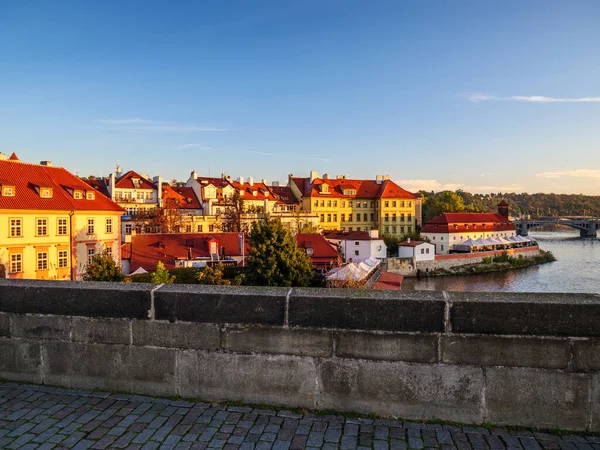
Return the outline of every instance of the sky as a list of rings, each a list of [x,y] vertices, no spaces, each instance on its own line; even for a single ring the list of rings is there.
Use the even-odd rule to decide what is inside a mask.
[[[0,2],[0,151],[28,162],[50,161],[82,176],[107,176],[117,167],[168,179],[186,180],[194,169],[201,175],[263,178],[286,183],[288,174],[307,177],[310,171],[373,180],[377,174],[388,175],[408,190],[462,189],[471,192],[540,192],[600,194],[600,1],[509,0],[503,1],[459,0],[284,0],[122,1],[4,0]]]

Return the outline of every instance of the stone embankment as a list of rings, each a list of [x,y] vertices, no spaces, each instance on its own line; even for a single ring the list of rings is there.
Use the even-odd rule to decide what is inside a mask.
[[[1,280],[0,285],[0,378],[64,387],[261,404],[268,404],[322,410],[353,411],[420,420],[438,419],[463,423],[532,426],[543,428],[600,431],[600,296],[587,294],[401,292],[331,289],[306,289],[60,282]]]
[[[517,257],[521,255],[525,258],[529,258],[540,255],[540,249],[536,245],[535,247],[515,248],[515,249],[491,251],[459,254],[435,255],[436,260],[428,261],[417,261],[413,258],[387,258],[387,271],[409,277],[416,277],[419,271],[424,274],[426,272],[432,272],[438,270],[451,270],[457,267],[474,264],[483,263],[485,258],[498,256],[505,252],[512,257]]]

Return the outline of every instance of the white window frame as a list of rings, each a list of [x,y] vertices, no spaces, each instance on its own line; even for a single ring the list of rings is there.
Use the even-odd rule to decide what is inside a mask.
[[[10,273],[19,273],[23,271],[23,257],[22,253],[14,253],[10,255]]]
[[[62,268],[68,268],[69,266],[69,251],[67,250],[58,250],[57,255],[57,259],[58,263],[57,266],[59,269]]]
[[[36,270],[48,270],[48,253],[47,251],[43,251],[41,252],[37,252],[36,257]]]

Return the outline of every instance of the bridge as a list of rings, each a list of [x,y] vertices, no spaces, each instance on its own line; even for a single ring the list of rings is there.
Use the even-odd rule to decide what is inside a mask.
[[[517,233],[522,236],[527,236],[530,229],[540,227],[544,225],[565,225],[580,230],[580,237],[596,237],[598,228],[600,228],[600,218],[586,217],[562,217],[548,216],[535,219],[527,219],[521,218],[513,220],[512,222],[517,229]]]

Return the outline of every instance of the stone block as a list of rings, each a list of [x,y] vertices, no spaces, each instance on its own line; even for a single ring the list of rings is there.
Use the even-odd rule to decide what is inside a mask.
[[[103,318],[97,319],[81,317],[72,317],[72,340],[76,342],[102,343],[111,344],[119,344],[130,345],[131,324],[131,320],[127,319],[119,319]]]
[[[31,339],[47,339],[70,340],[71,321],[69,317],[52,315],[43,315],[25,314],[27,315],[14,314],[12,318],[12,336]]]
[[[150,292],[155,286],[150,284],[126,283],[54,281],[30,280],[8,280],[0,279],[0,311],[18,313],[47,314],[98,317],[146,318],[151,307],[151,297]]]
[[[167,321],[140,321],[134,320],[132,326],[133,340],[133,344],[137,346],[154,346],[158,347],[215,350],[220,347],[220,331],[217,325],[211,324],[183,322],[171,323]]]
[[[582,430],[586,429],[587,409],[589,390],[589,377],[584,374],[545,371],[516,368],[487,368],[486,373],[486,400],[487,414],[486,421],[494,424],[528,426],[549,429],[565,429]]]
[[[600,329],[597,318],[600,317],[600,298],[593,294],[520,293],[511,293],[503,292],[485,293],[451,292],[450,297],[452,304],[450,312],[452,331],[459,333],[471,333],[509,335],[570,336],[600,336]]]
[[[112,390],[150,395],[176,395],[175,360],[176,350],[159,348],[63,342],[59,341],[43,341],[42,348],[45,383],[76,388]]]
[[[283,325],[285,301],[289,288],[214,286],[192,285],[165,285],[154,292],[156,317],[160,320],[214,323],[250,323],[274,325]]]
[[[223,344],[224,348],[235,352],[280,354],[304,356],[325,357],[330,357],[333,350],[333,335],[332,331],[293,328],[271,327],[263,327],[255,326],[250,328],[236,327],[229,327],[225,330]]]
[[[419,364],[399,362],[364,361],[340,359],[323,360],[319,367],[319,392],[318,405],[319,409],[331,409],[341,411],[356,411],[403,417],[408,419],[423,420],[438,419],[469,423],[481,423],[483,418],[481,412],[482,394],[484,381],[482,368],[464,367],[436,364]]]
[[[600,432],[600,373],[595,373],[592,377],[592,392],[590,412],[591,416],[591,431]]]
[[[0,378],[8,379],[18,381],[24,381],[38,383],[42,383],[41,368],[40,346],[38,342],[16,339],[12,339],[8,340],[0,339]]]
[[[0,337],[10,337],[10,318],[9,314],[5,313],[0,313]]]
[[[574,368],[578,371],[585,371],[600,370],[600,339],[596,339],[580,340],[573,340],[574,356]]]
[[[443,335],[442,340],[442,359],[444,363],[464,365],[505,366],[556,369],[566,369],[570,358],[570,344],[568,339],[555,339],[532,337],[516,337],[481,335]]]
[[[336,356],[352,358],[394,361],[418,362],[429,363],[438,362],[438,335],[434,334],[380,333],[357,332],[351,331],[338,331],[336,335]]]
[[[244,355],[194,351],[189,350],[178,353],[178,377],[180,381],[180,395],[184,397],[202,398],[208,400],[230,400],[254,404],[293,405],[297,407],[315,408],[316,388],[316,370],[314,361],[310,358],[302,358],[290,356]]]
[[[326,328],[341,328],[367,330],[437,332],[443,331],[445,301],[441,292],[403,292],[339,289],[295,288],[290,295],[289,306],[289,325],[296,326]]]

